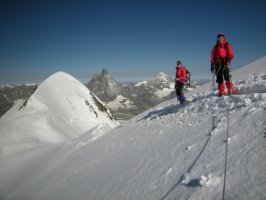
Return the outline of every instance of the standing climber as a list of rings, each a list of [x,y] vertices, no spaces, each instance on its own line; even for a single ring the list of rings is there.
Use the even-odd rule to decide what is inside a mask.
[[[219,94],[219,96],[223,96],[225,95],[224,88],[225,90],[224,81],[225,79],[226,88],[227,86],[228,95],[232,95],[232,90],[233,84],[231,79],[230,68],[230,63],[234,56],[234,54],[230,44],[226,41],[224,33],[220,32],[217,36],[217,42],[215,46],[213,48],[211,54],[211,69],[212,73],[215,73],[217,79],[215,80],[218,84]]]
[[[184,104],[186,101],[186,99],[182,91],[183,91],[184,86],[186,81],[186,71],[184,67],[182,65],[181,61],[177,61],[176,71],[175,88],[178,101],[179,99],[180,104]]]

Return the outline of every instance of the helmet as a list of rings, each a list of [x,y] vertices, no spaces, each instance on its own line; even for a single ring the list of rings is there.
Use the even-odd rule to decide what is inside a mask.
[[[178,60],[177,63],[177,65],[181,65],[179,64],[183,65],[182,64],[180,60]]]
[[[221,37],[225,37],[225,34],[223,32],[219,32],[217,36],[217,38]]]

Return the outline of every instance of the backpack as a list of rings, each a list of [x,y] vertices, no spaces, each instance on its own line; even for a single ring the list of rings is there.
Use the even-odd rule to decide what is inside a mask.
[[[187,86],[191,86],[191,82],[190,81],[191,75],[190,71],[186,68],[185,67],[186,73],[186,84]]]

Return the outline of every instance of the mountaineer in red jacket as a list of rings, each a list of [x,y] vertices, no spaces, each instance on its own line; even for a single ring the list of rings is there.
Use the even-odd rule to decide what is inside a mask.
[[[186,101],[186,99],[182,91],[186,82],[186,70],[182,65],[181,61],[177,61],[176,72],[175,88],[177,97],[180,103],[180,104],[184,104]]]
[[[231,80],[230,68],[229,65],[234,56],[234,54],[230,44],[226,41],[224,33],[218,33],[217,38],[217,43],[213,48],[211,54],[211,70],[213,74],[214,72],[217,78],[216,80],[217,84],[218,82],[219,96],[224,96],[224,90],[225,88],[224,84],[224,80],[226,81],[226,85],[228,92],[229,96],[230,95],[232,94],[232,90],[233,84]]]

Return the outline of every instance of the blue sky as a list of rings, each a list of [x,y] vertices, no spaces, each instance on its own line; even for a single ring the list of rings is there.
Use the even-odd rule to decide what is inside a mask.
[[[266,18],[266,2],[262,0],[242,0],[206,1],[188,0],[184,1],[168,0],[141,0],[128,1],[104,0],[87,1],[69,0],[29,0],[25,1],[17,0],[2,0],[0,5],[0,83],[26,83],[42,81],[52,74],[58,71],[64,71],[74,76],[83,82],[88,82],[93,74],[99,73],[104,67],[119,81],[142,80],[156,75],[160,72],[164,72],[174,77],[176,60],[180,60],[192,71],[192,78],[211,78],[210,67],[210,52],[216,41],[217,32],[224,32],[235,53],[235,58],[232,63],[232,68],[236,69],[266,55],[266,28],[265,24]]]

